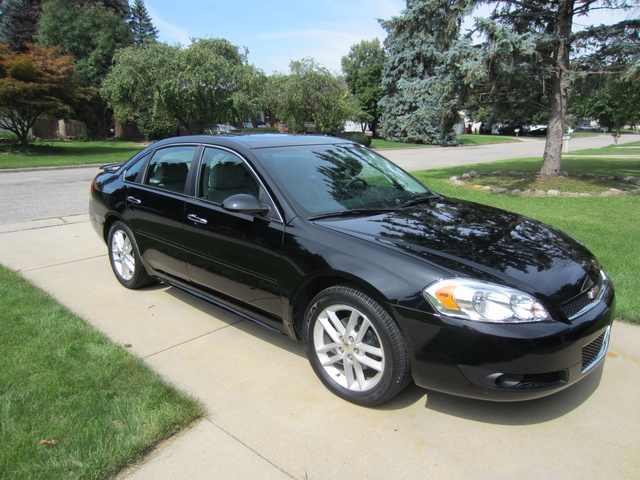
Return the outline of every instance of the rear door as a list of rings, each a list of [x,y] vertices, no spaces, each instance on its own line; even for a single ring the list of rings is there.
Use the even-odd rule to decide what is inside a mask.
[[[282,328],[281,318],[282,313],[280,287],[277,274],[282,271],[282,249],[284,226],[272,202],[263,186],[248,164],[238,155],[232,151],[215,147],[204,147],[197,174],[195,196],[187,198],[185,212],[185,231],[188,237],[187,263],[190,280],[199,288],[228,303],[232,303],[253,317],[273,327]],[[241,193],[252,195],[272,208],[268,215],[250,215],[226,211],[221,205],[227,197]]]
[[[127,196],[127,209],[131,227],[135,235],[141,255],[149,266],[162,274],[182,280],[188,280],[183,244],[185,239],[184,224],[185,204],[189,173],[194,158],[199,147],[195,145],[176,145],[162,148],[155,151],[149,161],[145,172],[140,183],[130,185]]]

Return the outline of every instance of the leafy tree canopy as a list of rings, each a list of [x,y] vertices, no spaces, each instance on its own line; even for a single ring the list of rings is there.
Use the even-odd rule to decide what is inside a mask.
[[[202,133],[206,127],[219,122],[230,122],[235,118],[256,114],[259,93],[255,89],[260,83],[262,72],[247,64],[246,52],[223,39],[199,39],[183,50],[180,46],[170,46],[164,43],[153,43],[139,47],[133,46],[119,51],[115,58],[115,63],[105,80],[101,93],[115,113],[118,119],[126,122],[135,120],[142,124],[146,124],[153,120],[173,119],[185,127],[189,133]]]
[[[131,32],[123,14],[128,14],[128,7],[119,0],[112,0],[108,2],[98,2],[67,0],[50,0],[45,3],[38,28],[37,43],[45,47],[60,45],[63,53],[71,55],[76,59],[78,71],[87,85],[98,87],[111,66],[113,57],[116,51],[133,43]]]
[[[357,102],[349,92],[345,82],[341,79],[333,76],[329,70],[310,58],[290,62],[290,74],[277,74],[270,77],[266,97],[267,108],[274,113],[277,118],[285,121],[290,131],[303,131],[305,122],[314,122],[318,132],[342,131],[347,120],[360,121],[364,115]]]
[[[346,75],[345,80],[351,92],[359,102],[363,110],[367,115],[366,119],[370,126],[371,130],[375,132],[381,115],[379,102],[382,97],[382,71],[387,55],[385,50],[378,39],[366,40],[352,46],[348,54],[341,59],[342,70]]]
[[[7,45],[0,45],[0,127],[15,133],[23,145],[27,145],[29,131],[39,118],[50,116],[55,118],[68,117],[81,103],[89,98],[90,89],[81,87],[76,74],[73,60],[70,56],[62,55],[59,47],[44,48],[33,45],[27,45],[28,51],[24,53],[11,52]]]

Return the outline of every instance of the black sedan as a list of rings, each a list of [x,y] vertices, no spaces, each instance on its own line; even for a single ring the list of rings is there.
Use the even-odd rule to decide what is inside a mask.
[[[111,265],[118,281],[127,288],[139,288],[157,280],[179,288],[254,322],[304,342],[310,364],[321,381],[335,394],[353,403],[370,406],[390,400],[412,380],[419,386],[463,396],[500,401],[522,400],[545,396],[581,380],[605,358],[613,317],[614,292],[610,280],[584,245],[557,229],[516,214],[439,195],[378,154],[355,143],[331,137],[272,135],[179,137],[154,143],[123,164],[105,166],[91,186],[90,216],[94,228],[107,244]]]

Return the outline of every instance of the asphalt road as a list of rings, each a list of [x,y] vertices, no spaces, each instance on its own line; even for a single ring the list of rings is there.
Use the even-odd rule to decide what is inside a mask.
[[[91,167],[39,169],[0,171],[0,225],[14,224],[33,220],[48,219],[87,213],[90,183],[99,170],[96,165]],[[448,147],[426,147],[402,149],[385,149],[381,153],[408,171],[516,158],[541,156],[544,149],[544,139],[525,139],[521,142],[474,146]],[[611,136],[602,134],[597,136],[571,139],[571,150],[602,147],[612,143]],[[622,138],[623,142],[636,141],[640,140],[640,135],[629,135]]]

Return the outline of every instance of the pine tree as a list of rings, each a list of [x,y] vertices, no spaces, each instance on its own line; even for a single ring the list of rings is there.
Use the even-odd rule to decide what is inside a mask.
[[[44,0],[4,0],[0,2],[0,43],[7,44],[12,51],[25,52],[28,50],[24,43],[33,43],[37,29],[37,24],[41,14],[41,6]]]
[[[144,4],[143,0],[135,0],[133,7],[131,9],[131,14],[129,22],[130,28],[133,34],[134,42],[135,45],[141,45],[149,43],[156,42],[158,31],[154,26],[150,18],[147,10]]]
[[[473,0],[454,2],[447,0],[407,0],[407,8],[400,16],[381,23],[389,33],[385,43],[389,54],[383,73],[382,86],[384,96],[380,102],[383,112],[381,119],[380,132],[384,138],[392,141],[447,145],[458,143],[453,128],[459,120],[458,112],[462,107],[464,88],[462,65],[473,52],[470,40],[460,36],[460,26],[463,17],[471,11]]]

